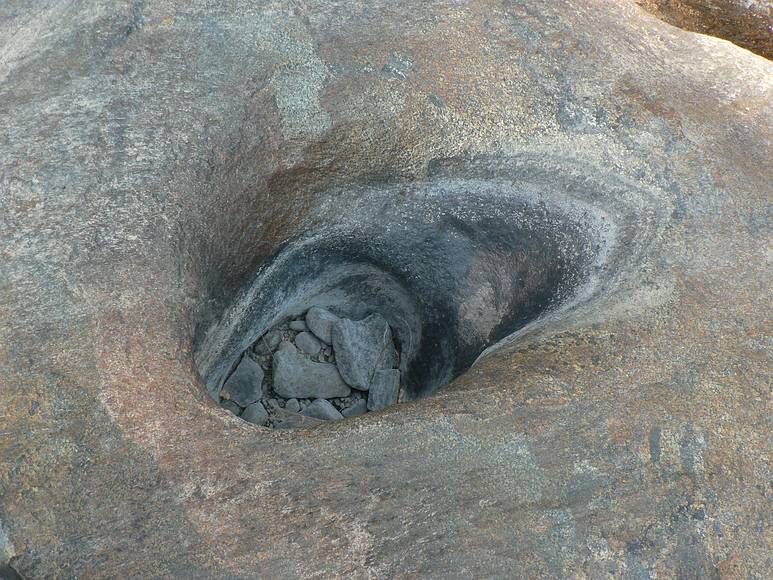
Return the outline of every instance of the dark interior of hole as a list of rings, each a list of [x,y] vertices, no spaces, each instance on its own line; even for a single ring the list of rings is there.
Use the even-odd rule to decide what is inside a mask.
[[[515,199],[468,196],[454,200],[426,198],[411,203],[388,201],[370,204],[353,219],[342,216],[334,226],[322,219],[310,225],[308,234],[285,244],[257,274],[247,302],[205,376],[208,388],[214,395],[239,354],[270,328],[317,305],[350,319],[360,319],[375,311],[383,315],[391,325],[401,349],[402,388],[407,399],[425,396],[465,371],[485,349],[562,303],[591,273],[601,241],[593,224],[575,214]]]

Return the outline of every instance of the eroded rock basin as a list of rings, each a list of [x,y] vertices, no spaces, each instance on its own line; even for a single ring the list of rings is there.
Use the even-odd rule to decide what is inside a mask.
[[[617,227],[603,212],[564,195],[546,196],[528,188],[475,180],[440,180],[435,183],[372,188],[355,192],[356,202],[343,214],[336,202],[337,192],[321,197],[305,234],[286,242],[276,254],[258,269],[251,284],[236,298],[229,312],[202,336],[197,361],[210,394],[218,399],[224,382],[247,349],[277,325],[303,316],[311,308],[325,308],[344,318],[358,321],[375,314],[385,318],[401,351],[399,366],[403,400],[426,396],[461,374],[488,348],[538,320],[553,316],[598,294],[599,286],[614,270],[608,259]]]

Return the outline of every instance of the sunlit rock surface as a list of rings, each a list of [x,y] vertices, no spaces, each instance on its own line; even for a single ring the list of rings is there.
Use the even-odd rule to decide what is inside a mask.
[[[13,1],[0,4],[0,559],[26,577],[244,577],[413,576],[762,577],[769,567],[770,455],[770,248],[773,64],[728,42],[674,28],[628,1],[423,2]],[[412,400],[383,411],[303,430],[273,431],[249,424],[217,406],[209,393],[235,357],[283,307],[306,311],[300,278],[287,276],[286,303],[268,259],[324,246],[334,233],[341,240],[370,240],[362,272],[435,288],[450,332],[412,299],[394,306],[449,340],[437,351],[418,343]],[[437,232],[400,260],[376,262],[423,225]],[[456,263],[439,251],[443,219],[452,219],[465,258]],[[524,230],[522,251],[496,240]],[[431,285],[419,273],[439,276]]]

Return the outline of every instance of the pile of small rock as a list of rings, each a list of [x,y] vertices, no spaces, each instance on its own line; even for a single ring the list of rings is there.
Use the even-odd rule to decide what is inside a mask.
[[[222,407],[254,424],[276,428],[290,428],[313,425],[328,420],[338,420],[380,410],[397,402],[400,385],[399,356],[389,324],[378,312],[358,321],[338,317],[322,307],[311,307],[302,318],[284,323],[263,335],[245,352],[239,363],[224,383],[220,393]]]

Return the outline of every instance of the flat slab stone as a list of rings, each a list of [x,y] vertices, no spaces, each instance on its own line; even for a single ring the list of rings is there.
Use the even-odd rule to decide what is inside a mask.
[[[377,411],[397,403],[399,390],[400,372],[398,369],[384,369],[375,372],[368,395],[367,408],[371,411]]]
[[[360,321],[355,321],[343,319],[333,325],[332,332],[333,347],[336,357],[336,361],[339,371],[345,382],[353,388],[363,391],[368,391],[376,369],[390,368],[397,363],[397,355],[393,344],[391,330],[386,320],[380,314],[376,313]]]
[[[303,352],[310,355],[315,355],[319,353],[322,348],[322,343],[312,334],[308,332],[300,332],[295,338],[295,344],[298,349]]]
[[[245,354],[237,367],[226,381],[221,392],[222,395],[244,407],[260,399],[262,395],[262,382],[264,377],[264,373],[260,365]]]
[[[304,409],[303,414],[312,417],[323,420],[340,420],[344,418],[342,414],[328,401],[324,399],[317,399]]]
[[[327,363],[319,363],[308,360],[298,352],[292,344],[283,342],[273,359],[273,389],[279,395],[286,398],[331,398],[348,396],[351,392],[350,387],[344,382],[335,365]]]
[[[245,420],[256,425],[265,426],[268,422],[269,417],[267,412],[262,403],[257,402],[248,406],[240,416]]]
[[[315,336],[327,344],[332,344],[331,332],[333,325],[341,319],[322,307],[311,307],[307,313],[305,320],[307,326]]]

